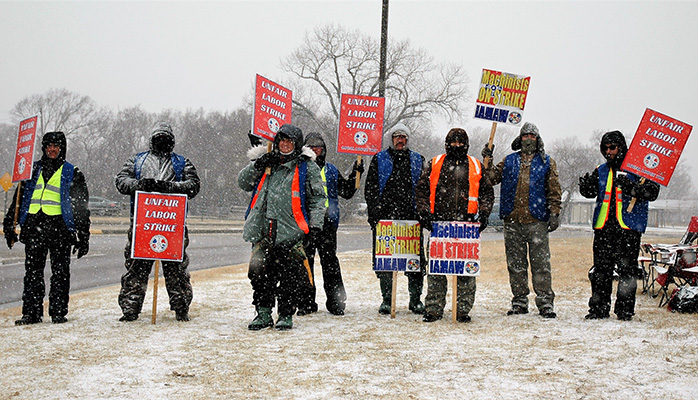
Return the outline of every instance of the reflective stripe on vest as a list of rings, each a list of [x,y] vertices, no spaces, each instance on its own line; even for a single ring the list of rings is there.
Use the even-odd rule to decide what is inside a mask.
[[[608,217],[611,197],[613,186],[613,172],[612,170],[608,173],[607,177],[603,202],[597,218],[594,225],[594,229],[600,229],[604,227]],[[620,188],[616,188],[616,217],[622,229],[631,229],[623,222],[622,211],[622,191]]]
[[[292,183],[292,199],[291,197],[292,212],[295,220],[298,226],[305,234],[309,234],[309,227],[303,210],[304,206],[301,192],[299,167],[296,165]],[[254,208],[267,176],[266,171],[261,178],[256,188],[245,217],[246,218],[250,211]]]
[[[469,167],[469,192],[467,213],[472,214],[476,214],[478,210],[479,182],[480,183],[482,169],[479,160],[473,157],[468,155]],[[436,189],[445,157],[445,153],[438,156],[432,159],[432,168],[430,176],[430,207],[431,213],[434,213],[435,205]]]
[[[42,210],[44,214],[52,216],[55,215],[61,215],[61,201],[60,194],[61,178],[63,167],[62,165],[51,177],[47,183],[44,182],[43,172],[39,177],[31,198],[29,209],[29,214],[37,214],[39,210]]]
[[[329,207],[329,200],[327,184],[327,180],[325,172],[326,166],[323,166],[323,167],[320,172],[321,172],[321,176],[326,199],[325,203],[325,207]]]

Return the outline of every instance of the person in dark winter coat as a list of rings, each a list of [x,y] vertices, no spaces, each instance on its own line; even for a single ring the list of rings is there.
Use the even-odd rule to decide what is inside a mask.
[[[483,172],[481,162],[468,154],[469,140],[466,131],[460,128],[453,128],[447,134],[445,140],[446,154],[440,155],[430,160],[419,181],[416,190],[416,201],[421,225],[431,231],[433,221],[453,221],[480,222],[480,232],[486,229],[494,201],[494,192],[491,184]],[[433,322],[442,318],[446,302],[447,280],[446,275],[427,275],[428,288],[425,303],[424,322]],[[458,276],[457,281],[457,322],[468,322],[472,319],[469,315],[474,303],[476,288],[476,278],[471,276]]]
[[[43,300],[45,293],[44,272],[47,254],[50,254],[51,275],[49,297],[49,313],[53,323],[63,323],[67,321],[70,284],[70,254],[71,246],[79,259],[89,252],[90,224],[90,212],[88,208],[89,193],[84,175],[79,169],[65,160],[66,152],[66,139],[63,132],[47,132],[42,139],[42,159],[34,163],[31,179],[22,186],[19,193],[21,201],[19,212],[19,223],[21,227],[21,234],[18,239],[13,226],[17,196],[16,192],[3,224],[4,233],[9,249],[19,239],[25,246],[25,270],[22,313],[22,318],[14,322],[17,326],[42,322],[43,310]]]
[[[302,287],[314,284],[309,266],[304,265],[307,259],[302,240],[310,233],[315,236],[322,228],[326,210],[325,203],[326,199],[318,165],[314,162],[315,154],[311,149],[303,146],[303,134],[300,128],[285,123],[277,131],[271,152],[267,152],[263,146],[256,147],[247,152],[251,162],[238,173],[238,184],[241,189],[252,193],[243,230],[243,240],[252,243],[252,252],[248,272],[253,291],[253,302],[257,314],[248,326],[248,330],[259,330],[273,326],[278,330],[287,330],[293,327],[293,315],[296,311],[298,296]],[[278,300],[278,318],[275,325],[271,314],[277,298]]]
[[[561,190],[556,163],[550,156],[545,153],[543,141],[535,124],[528,122],[522,126],[519,136],[512,142],[511,148],[516,152],[510,154],[496,166],[487,170],[493,185],[502,183],[500,201],[500,216],[504,223],[504,235],[507,263],[512,294],[511,308],[506,315],[528,314],[528,297],[529,293],[528,270],[529,260],[533,287],[536,294],[535,302],[540,315],[545,318],[555,318],[554,305],[555,296],[552,286],[549,241],[549,234],[558,228],[561,199]],[[492,153],[487,146],[483,149],[483,157],[491,157]]]
[[[122,194],[131,196],[131,218],[133,218],[133,204],[136,191],[185,194],[191,199],[197,195],[200,189],[200,181],[196,169],[189,159],[173,152],[175,144],[175,137],[169,124],[160,121],[151,133],[149,151],[139,153],[129,158],[115,178],[116,189]],[[135,321],[141,312],[147,288],[149,276],[154,260],[130,259],[132,241],[132,227],[128,232],[128,241],[124,252],[126,273],[121,277],[121,288],[118,301],[123,313],[119,321]],[[189,243],[188,232],[185,226],[184,253],[182,262],[172,261],[163,261],[162,266],[171,310],[175,311],[176,319],[180,321],[189,321],[189,308],[193,295],[188,269],[189,259],[186,249]]]
[[[384,141],[389,143],[389,147],[373,156],[368,170],[365,186],[365,199],[367,204],[368,222],[373,232],[374,256],[373,260],[375,263],[375,247],[376,225],[381,220],[418,220],[415,199],[415,189],[424,164],[424,158],[419,154],[409,149],[408,142],[410,131],[404,124],[398,123],[385,134]],[[424,314],[424,305],[421,300],[425,270],[425,258],[420,244],[420,272],[405,272],[408,279],[408,289],[410,297],[409,308],[413,313]],[[382,297],[382,302],[378,311],[382,314],[390,314],[391,310],[392,284],[392,272],[376,272],[380,285]]]
[[[316,251],[318,252],[322,269],[323,283],[326,296],[326,308],[332,315],[344,315],[346,293],[341,274],[340,264],[336,254],[337,248],[337,232],[340,216],[338,195],[346,199],[351,199],[357,190],[355,182],[357,172],[363,173],[363,160],[361,163],[355,162],[349,177],[345,179],[334,165],[326,161],[326,144],[320,133],[312,132],[305,137],[305,146],[311,148],[316,155],[316,162],[320,169],[327,199],[325,204],[327,208],[322,231],[313,231],[314,235],[306,235],[304,244],[311,272],[314,277],[314,260]],[[297,315],[303,315],[318,311],[318,306],[315,300],[316,290],[315,286],[306,286],[300,291]]]
[[[591,174],[587,173],[579,179],[580,194],[587,198],[597,198],[592,222],[594,231],[593,250],[593,265],[589,272],[592,294],[588,304],[590,309],[585,319],[599,319],[608,318],[610,313],[614,269],[617,273],[619,280],[614,311],[618,319],[626,321],[631,320],[634,313],[637,279],[641,278],[641,272],[637,267],[637,260],[639,255],[641,236],[646,230],[648,215],[648,203],[657,199],[659,192],[659,185],[648,180],[641,179],[633,174],[620,171],[620,167],[628,150],[624,135],[617,130],[603,134],[599,148],[606,162],[595,169]],[[634,202],[632,209],[630,205]]]

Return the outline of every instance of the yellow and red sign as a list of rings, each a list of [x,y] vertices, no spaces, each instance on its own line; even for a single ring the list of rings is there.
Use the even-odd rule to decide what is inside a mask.
[[[287,123],[291,123],[292,103],[292,91],[276,83],[257,74],[256,76],[255,97],[253,108],[252,133],[267,140],[273,141],[278,129],[283,125]]]
[[[648,108],[645,112],[622,164],[621,169],[645,178],[665,186],[669,183],[684,147],[692,130],[692,126],[655,111]]]
[[[530,83],[530,77],[492,70],[483,69],[481,80],[476,103],[475,118],[483,119],[498,123],[504,123],[517,126],[521,124],[528,91]]]
[[[35,144],[38,116],[34,116],[20,122],[16,149],[15,154],[12,178],[12,182],[17,182],[27,180],[31,178],[33,163],[34,148]]]
[[[429,255],[428,274],[438,275],[480,276],[480,224],[468,222],[439,222],[433,223],[429,244]]]
[[[137,191],[135,197],[134,217],[133,221],[131,258],[140,259],[183,261],[185,228],[187,207],[187,196],[183,194],[163,194]]]
[[[337,151],[340,153],[348,153],[360,155],[373,155],[379,152],[382,146],[382,137],[385,99],[381,97],[377,97],[343,94],[341,95],[341,103]]]
[[[405,271],[412,272],[420,270],[421,227],[418,221],[406,220],[380,220],[376,226],[374,271]]]

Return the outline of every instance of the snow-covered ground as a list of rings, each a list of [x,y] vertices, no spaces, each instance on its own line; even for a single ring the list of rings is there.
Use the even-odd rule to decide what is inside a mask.
[[[117,286],[72,295],[67,324],[53,325],[46,316],[44,323],[17,328],[13,323],[21,311],[17,308],[0,310],[0,399],[178,399],[281,398],[321,399],[336,398],[444,399],[453,398],[506,399],[698,399],[698,345],[696,315],[673,314],[656,307],[657,300],[638,294],[637,316],[630,322],[614,320],[584,321],[589,290],[586,274],[590,261],[591,242],[586,238],[554,240],[553,255],[557,319],[543,320],[532,305],[530,314],[506,317],[510,296],[501,241],[483,243],[483,274],[479,279],[472,323],[460,324],[450,322],[450,293],[444,320],[428,324],[407,310],[407,281],[403,274],[398,279],[398,308],[395,320],[378,314],[379,284],[370,268],[370,252],[365,250],[340,255],[349,299],[345,317],[332,316],[324,310],[324,292],[319,290],[320,313],[294,318],[294,329],[283,333],[269,329],[252,333],[245,328],[254,315],[245,264],[192,273],[195,294],[189,323],[179,323],[168,309],[164,283],[161,279],[157,325],[151,325],[152,294],[150,289],[141,319],[131,323],[118,322]]]

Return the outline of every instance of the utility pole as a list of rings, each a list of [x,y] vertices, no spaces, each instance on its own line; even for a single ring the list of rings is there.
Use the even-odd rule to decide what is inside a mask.
[[[379,87],[379,97],[385,97],[386,68],[387,49],[388,31],[388,16],[389,0],[382,0],[382,21],[381,32],[380,55]]]

